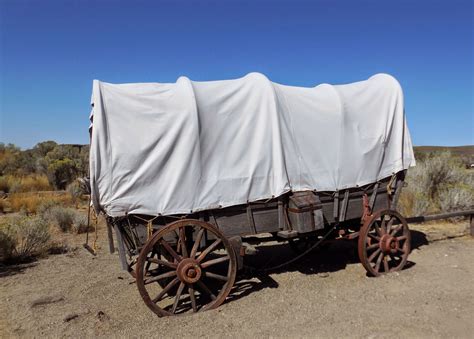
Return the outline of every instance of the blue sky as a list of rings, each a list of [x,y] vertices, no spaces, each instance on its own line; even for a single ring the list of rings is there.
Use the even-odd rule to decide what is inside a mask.
[[[274,81],[290,85],[311,86],[324,82],[337,84],[362,80],[382,71],[393,75],[402,83],[409,126],[415,145],[457,145],[474,144],[473,65],[473,1],[251,1],[175,2],[145,1],[56,1],[0,0],[0,142],[14,143],[26,149],[41,141],[52,140],[63,143],[88,143],[88,119],[92,79],[98,79],[112,83],[135,82],[173,82],[182,74],[193,80],[214,80],[240,77],[252,71],[262,72]]]

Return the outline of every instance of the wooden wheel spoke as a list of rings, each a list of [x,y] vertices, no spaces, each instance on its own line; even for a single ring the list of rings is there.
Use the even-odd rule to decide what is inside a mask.
[[[378,227],[379,232],[377,233],[380,235],[384,235],[386,232],[386,221],[384,217],[383,216],[380,224]]]
[[[152,259],[156,254],[155,250],[153,249],[151,253],[150,257],[147,258],[147,262],[145,266],[145,271],[146,273],[149,269],[152,262],[148,259]]]
[[[156,282],[163,279],[172,277],[177,275],[176,271],[171,271],[164,273],[154,277],[144,280],[144,284],[146,285],[151,283]]]
[[[176,252],[169,244],[166,240],[162,239],[160,239],[160,243],[166,250],[169,254],[173,256],[173,258],[179,262],[182,259]]]
[[[383,259],[384,269],[384,270],[386,273],[389,272],[389,266],[388,262],[387,255],[384,255]]]
[[[179,238],[181,242],[182,252],[184,258],[186,258],[188,257],[188,253],[186,243],[185,233],[185,229],[184,227],[180,227],[179,230]]]
[[[188,292],[190,297],[192,308],[194,312],[197,312],[197,305],[195,293],[194,289],[191,283],[190,285],[189,283],[188,288]]]
[[[229,256],[225,256],[223,257],[222,257],[210,260],[203,263],[201,265],[202,268],[206,268],[213,265],[223,262],[231,260]]]
[[[148,263],[153,263],[164,266],[168,267],[172,269],[176,269],[177,265],[168,261],[155,258],[151,257],[147,258],[147,260]]]
[[[374,268],[376,272],[379,272],[381,263],[383,256],[384,256],[382,252],[380,252],[380,254],[378,256],[375,266],[375,268]]]
[[[379,248],[379,243],[375,243],[373,244],[372,244],[368,246],[367,245],[367,250],[371,250],[374,249]]]
[[[381,238],[379,236],[369,233],[368,236],[369,237],[377,241],[377,242],[380,241]]]
[[[206,293],[210,296],[213,301],[214,299],[215,301],[216,297],[208,287],[201,281],[197,281],[197,285]]]
[[[394,236],[395,234],[403,228],[403,224],[399,224],[399,225],[392,229],[390,235]]]
[[[176,313],[176,310],[180,300],[181,296],[182,293],[185,286],[185,283],[183,282],[181,282],[178,288],[178,290],[176,294],[174,303],[171,311],[173,314]]]
[[[154,303],[156,303],[161,300],[164,295],[173,287],[179,282],[179,278],[177,277],[174,279],[166,285],[164,289],[151,301]]]
[[[397,250],[399,252],[403,254],[406,254],[406,250],[402,248],[398,247]]]
[[[206,271],[205,273],[204,271],[204,275],[209,278],[215,279],[227,282],[228,278],[229,277],[225,276]]]
[[[222,242],[222,240],[218,238],[205,250],[200,254],[196,260],[199,262],[200,262],[212,251]]]
[[[197,234],[196,239],[191,251],[190,258],[195,258],[196,254],[203,237],[205,229],[201,227]]]
[[[401,237],[397,237],[395,238],[399,241],[407,240],[407,236],[399,236]]]
[[[388,223],[387,222],[386,231],[387,234],[391,234],[391,227],[393,226],[394,218],[395,217],[391,217]]]
[[[375,251],[374,251],[368,259],[369,264],[371,262],[372,262],[381,251],[381,249],[379,248]]]

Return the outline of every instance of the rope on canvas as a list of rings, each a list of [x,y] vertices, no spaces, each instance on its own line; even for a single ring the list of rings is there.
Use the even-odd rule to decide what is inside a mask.
[[[394,189],[393,185],[396,180],[396,174],[394,173],[391,178],[387,186],[387,193],[390,197],[393,194],[394,190]]]

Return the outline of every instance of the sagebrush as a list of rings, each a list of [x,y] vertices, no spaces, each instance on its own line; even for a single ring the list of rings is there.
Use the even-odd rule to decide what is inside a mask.
[[[18,216],[3,218],[0,224],[0,261],[23,260],[28,259],[43,254],[48,248],[48,244],[50,239],[49,226],[45,220],[39,217]]]
[[[55,227],[62,232],[72,232],[80,234],[85,232],[94,230],[93,226],[88,226],[88,221],[87,214],[82,213],[77,210],[73,208],[68,208],[57,205],[53,205],[48,208],[46,208],[40,213],[41,217],[45,220],[51,225]]]
[[[400,202],[400,208],[403,213],[408,216],[422,215],[431,213],[444,212],[448,212],[457,210],[470,209],[474,207],[474,171],[467,169],[459,157],[454,156],[449,152],[437,152],[428,155],[417,161],[416,167],[409,169],[406,179],[407,186],[403,189]]]

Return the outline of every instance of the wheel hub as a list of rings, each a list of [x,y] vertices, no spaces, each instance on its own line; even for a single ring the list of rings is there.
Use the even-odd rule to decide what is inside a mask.
[[[398,239],[388,234],[386,234],[381,237],[380,242],[380,247],[382,251],[386,254],[391,253],[395,253],[397,252],[398,244]]]
[[[177,276],[182,282],[191,284],[197,282],[200,278],[202,273],[201,268],[196,260],[190,258],[186,258],[181,261],[178,265],[177,270]]]

